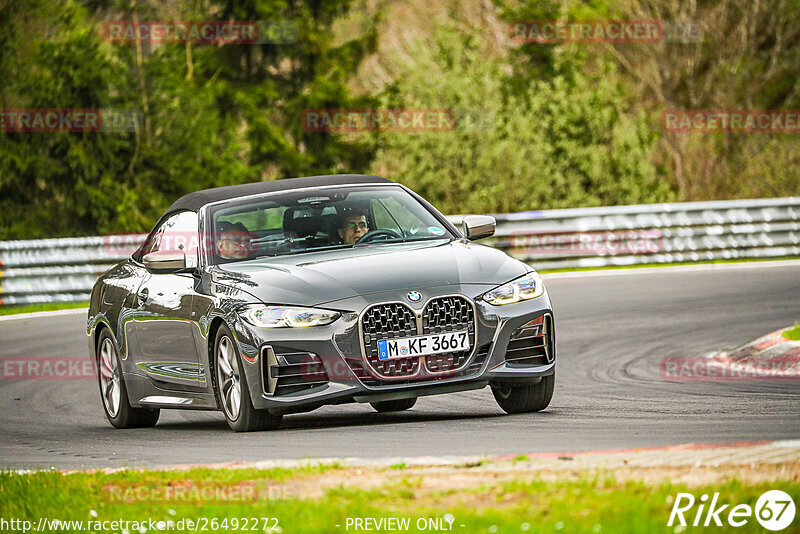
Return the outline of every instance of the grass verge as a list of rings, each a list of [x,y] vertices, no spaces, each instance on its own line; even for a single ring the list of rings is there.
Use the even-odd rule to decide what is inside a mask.
[[[193,531],[187,520],[199,525],[198,531],[248,531],[269,532],[271,527],[281,527],[273,532],[310,533],[355,532],[355,518],[396,519],[407,527],[373,530],[413,532],[440,530],[469,533],[482,532],[660,533],[681,531],[666,526],[677,493],[688,492],[696,496],[719,494],[719,502],[754,506],[759,496],[767,490],[780,489],[794,496],[800,495],[800,480],[789,480],[748,484],[733,478],[717,484],[689,488],[666,481],[656,484],[633,479],[619,480],[610,472],[594,471],[552,480],[520,477],[493,481],[489,475],[476,484],[443,486],[427,483],[425,472],[389,477],[386,468],[371,469],[381,484],[370,487],[338,484],[311,498],[300,489],[317,483],[320,477],[338,476],[345,481],[349,471],[338,465],[313,466],[296,468],[258,469],[194,469],[186,471],[130,471],[62,474],[58,472],[0,473],[0,518],[30,521],[34,531],[41,518],[83,522],[83,529],[97,521],[162,522],[177,526],[170,531]],[[752,516],[744,527],[715,527],[714,532],[762,532],[760,525]],[[79,528],[57,529],[48,523],[48,532],[77,532]],[[130,533],[151,530],[146,523],[143,531],[136,525],[127,525]],[[686,515],[692,521],[697,507]],[[108,531],[96,524],[94,531]]]
[[[783,332],[782,336],[787,339],[795,341],[800,341],[800,323],[796,322],[794,327],[790,329]]]
[[[0,316],[34,312],[49,311],[83,308],[88,308],[89,304],[88,302],[71,302],[67,303],[48,303],[28,305],[18,306],[0,306]]]

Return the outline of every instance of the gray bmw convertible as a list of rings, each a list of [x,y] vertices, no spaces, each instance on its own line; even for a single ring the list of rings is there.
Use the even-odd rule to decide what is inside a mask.
[[[339,175],[299,178],[223,187],[190,193],[175,201],[135,253],[100,277],[92,290],[87,327],[88,348],[96,366],[103,408],[110,423],[117,428],[154,426],[162,408],[221,410],[233,431],[248,431],[279,428],[283,415],[310,411],[327,404],[370,403],[378,413],[411,409],[418,397],[490,387],[498,404],[507,413],[536,412],[549,406],[555,383],[555,331],[552,307],[540,276],[532,268],[500,251],[474,242],[494,234],[496,221],[490,216],[465,216],[459,229],[413,190],[377,176]]]

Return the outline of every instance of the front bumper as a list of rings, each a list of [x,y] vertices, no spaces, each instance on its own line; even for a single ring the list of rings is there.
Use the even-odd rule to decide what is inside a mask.
[[[532,383],[555,372],[555,331],[552,308],[546,292],[538,298],[504,306],[493,306],[475,298],[494,286],[461,285],[419,290],[425,297],[416,304],[405,301],[406,306],[420,312],[428,301],[447,295],[459,295],[474,303],[475,324],[473,350],[464,364],[456,369],[443,372],[429,372],[423,361],[420,362],[420,372],[411,377],[380,378],[366,362],[359,327],[362,312],[377,303],[404,301],[405,293],[390,292],[351,298],[326,304],[320,307],[342,311],[342,317],[329,326],[304,329],[268,329],[255,327],[239,319],[233,327],[244,356],[243,365],[254,407],[281,413],[306,410],[329,404],[391,400],[482,388],[493,383]],[[525,335],[538,330],[546,341],[546,356],[537,358],[511,358],[511,354],[530,354],[518,348]]]

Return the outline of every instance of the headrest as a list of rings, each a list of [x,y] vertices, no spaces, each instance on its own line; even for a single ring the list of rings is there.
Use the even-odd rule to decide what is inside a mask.
[[[216,231],[219,233],[226,232],[233,230],[234,226],[233,224],[227,221],[221,221],[217,223]]]
[[[316,235],[321,228],[321,221],[313,209],[309,207],[301,206],[289,208],[283,213],[283,232],[285,237],[295,239],[304,238]]]

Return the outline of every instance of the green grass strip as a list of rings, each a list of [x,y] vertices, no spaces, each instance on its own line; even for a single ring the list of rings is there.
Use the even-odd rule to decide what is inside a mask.
[[[0,316],[46,311],[51,311],[84,308],[88,308],[89,304],[88,302],[78,302],[62,303],[56,302],[54,303],[49,303],[15,306],[0,306]]]
[[[800,495],[800,481],[794,480],[745,485],[735,480],[690,489],[679,483],[646,484],[638,481],[619,481],[611,474],[593,474],[562,481],[544,481],[538,478],[493,482],[489,477],[482,485],[439,490],[423,484],[423,475],[389,479],[385,474],[396,470],[376,470],[375,475],[388,483],[371,489],[340,485],[307,499],[298,497],[305,482],[307,490],[319,475],[334,476],[341,467],[329,465],[287,469],[195,469],[187,471],[125,471],[111,474],[42,472],[27,474],[0,472],[0,518],[27,520],[36,526],[40,518],[91,521],[171,521],[178,526],[180,520],[204,523],[208,532],[215,523],[218,531],[243,531],[247,520],[247,531],[268,532],[276,523],[284,533],[318,533],[355,532],[355,518],[394,519],[405,522],[408,528],[381,531],[423,532],[440,531],[471,533],[537,532],[546,533],[648,533],[681,532],[666,526],[677,493],[688,492],[696,496],[719,494],[718,503],[755,505],[759,496],[767,490],[780,489],[796,497]],[[753,516],[744,527],[711,527],[715,533],[764,531]],[[225,500],[204,495],[199,488],[207,488],[245,497]],[[175,499],[175,494],[194,496],[189,499]],[[693,522],[697,506],[686,516]],[[234,489],[251,488],[249,492],[235,493]],[[172,490],[172,499],[159,497]],[[341,471],[343,482],[347,480],[347,471]],[[251,531],[256,518],[259,526]]]

